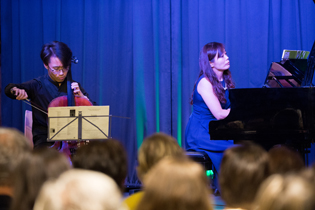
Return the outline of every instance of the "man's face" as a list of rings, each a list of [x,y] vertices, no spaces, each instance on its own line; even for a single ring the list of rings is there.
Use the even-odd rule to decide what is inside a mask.
[[[63,65],[59,59],[60,58],[55,57],[51,57],[48,66],[44,65],[47,70],[48,70],[48,74],[53,81],[60,83],[64,81],[67,75],[69,68],[64,68]]]

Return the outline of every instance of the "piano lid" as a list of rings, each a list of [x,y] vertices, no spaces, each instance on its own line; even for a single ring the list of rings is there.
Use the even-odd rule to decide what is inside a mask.
[[[315,40],[314,43],[312,47],[311,51],[307,60],[307,68],[305,74],[305,78],[303,82],[302,81],[302,86],[315,86],[312,83],[314,73],[315,69]]]

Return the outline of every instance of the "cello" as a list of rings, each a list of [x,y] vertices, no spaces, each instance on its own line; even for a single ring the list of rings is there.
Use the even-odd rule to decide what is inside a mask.
[[[83,97],[81,96],[75,95],[71,89],[71,84],[73,81],[72,79],[71,64],[67,75],[67,95],[64,96],[60,96],[54,99],[49,103],[48,108],[53,107],[75,106],[93,106],[93,104],[89,101],[87,97]],[[87,143],[87,141],[55,141],[51,148],[54,148],[61,152],[65,154],[70,158],[71,158],[77,149],[79,147]],[[72,61],[72,62],[77,63],[77,59],[73,56]]]

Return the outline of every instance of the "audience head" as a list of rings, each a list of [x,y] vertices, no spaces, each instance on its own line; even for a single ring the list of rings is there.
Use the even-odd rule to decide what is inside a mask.
[[[20,209],[29,210],[33,209],[33,205],[41,187],[46,180],[53,179],[57,178],[60,174],[69,169],[70,169],[70,164],[68,160],[65,155],[53,149],[47,148],[42,148],[35,150],[29,154],[24,156],[22,161],[20,162],[15,171],[14,188],[14,195],[12,205],[12,210],[18,210]]]
[[[88,209],[99,210],[120,210],[124,209],[121,203],[122,196],[120,190],[115,182],[108,176],[102,173],[94,171],[78,169],[73,169],[64,173],[56,180],[49,181],[45,183],[35,203],[34,210],[66,210],[70,209],[75,210],[84,210]]]
[[[145,138],[138,152],[138,175],[140,179],[143,179],[143,176],[158,162],[162,159],[166,157],[170,157],[185,156],[184,152],[180,147],[176,141],[172,136],[162,133],[156,133],[146,138]]]
[[[299,173],[297,174],[302,175],[300,176],[307,180],[311,183],[313,184],[315,190],[315,165],[313,164],[312,166],[305,168]]]
[[[296,174],[285,175],[275,174],[268,178],[261,186],[257,194],[256,200],[256,204],[259,210],[311,210],[315,209],[314,189],[314,185],[311,184],[305,179]]]
[[[74,168],[86,169],[89,170],[98,171],[103,173],[109,176],[114,180],[122,191],[124,188],[124,181],[127,175],[127,157],[126,152],[122,144],[117,140],[110,139],[105,141],[92,141],[88,144],[83,146],[78,149],[72,161]]]
[[[5,128],[1,127],[0,130],[0,187],[13,187],[13,175],[15,168],[19,162],[22,158],[24,154],[31,152],[31,146],[28,141],[21,132],[15,129],[11,128]]]
[[[251,143],[247,143],[227,149],[224,153],[219,174],[219,182],[221,190],[221,195],[222,199],[226,202],[227,207],[234,208],[250,208],[254,200],[257,191],[260,185],[265,179],[269,175],[268,160],[268,153],[261,147],[257,145]]]
[[[285,146],[279,145],[277,145],[269,150],[269,162],[270,174],[276,174],[274,173],[283,174],[290,172],[297,172],[301,171],[304,167],[304,163],[299,153]]]
[[[203,167],[199,164],[185,157],[170,157],[162,160],[153,167],[144,178],[144,195],[138,206],[137,210],[172,210],[176,209],[185,210],[195,209],[202,210],[209,210],[213,209],[210,195],[208,179],[205,174]]]

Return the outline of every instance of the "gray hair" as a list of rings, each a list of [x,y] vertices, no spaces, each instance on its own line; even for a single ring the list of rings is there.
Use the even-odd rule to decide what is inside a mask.
[[[72,169],[65,172],[56,180],[46,182],[43,187],[34,205],[34,210],[65,210],[69,209],[76,210],[83,210],[87,209],[100,210],[126,210],[122,205],[122,197],[121,192],[114,180],[108,176],[100,172],[78,169]]]
[[[12,187],[12,175],[15,168],[26,152],[30,152],[32,149],[31,145],[21,132],[16,129],[12,128],[8,128],[0,127],[0,186],[8,186]]]

